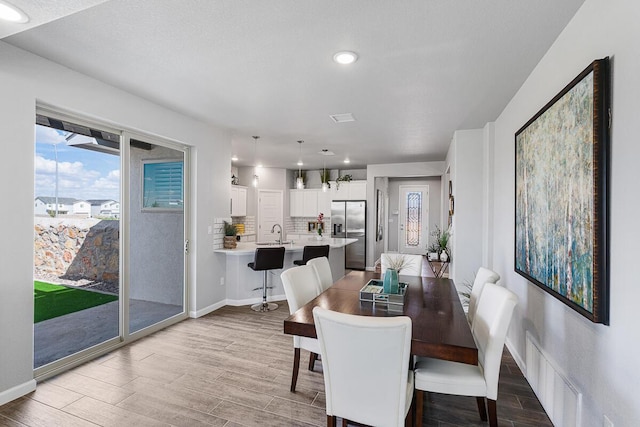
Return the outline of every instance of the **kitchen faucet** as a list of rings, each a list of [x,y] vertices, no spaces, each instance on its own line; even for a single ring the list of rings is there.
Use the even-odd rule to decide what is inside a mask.
[[[275,231],[276,226],[277,226],[279,230],[278,233],[279,235],[277,239],[276,240],[277,243],[280,244],[282,243],[282,228],[280,224],[276,223],[272,226],[271,233],[274,233]]]

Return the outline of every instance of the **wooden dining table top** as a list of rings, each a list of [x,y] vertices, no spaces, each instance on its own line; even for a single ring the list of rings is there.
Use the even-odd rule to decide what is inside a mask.
[[[478,361],[478,351],[455,286],[452,280],[444,278],[416,277],[399,275],[400,282],[409,284],[402,312],[390,311],[383,305],[359,300],[359,291],[369,280],[381,278],[379,273],[363,271],[351,271],[329,288],[288,317],[284,322],[284,334],[317,338],[312,311],[314,307],[319,306],[330,310],[349,314],[385,317],[402,315],[410,317],[412,321],[412,336],[411,351],[413,355],[437,358],[475,365]]]

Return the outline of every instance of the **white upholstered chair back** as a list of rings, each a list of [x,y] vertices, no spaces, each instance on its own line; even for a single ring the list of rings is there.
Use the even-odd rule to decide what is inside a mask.
[[[483,369],[487,390],[486,395],[487,399],[497,400],[499,374],[504,344],[514,309],[517,304],[517,297],[509,290],[493,283],[486,283],[479,300],[474,322],[472,326],[472,330],[478,349],[478,360]]]
[[[320,294],[320,287],[315,270],[310,266],[304,265],[285,270],[281,275],[283,286],[291,315],[307,303]],[[317,339],[293,335],[294,348],[303,348],[318,354],[319,351]]]
[[[333,283],[333,279],[330,265],[329,261],[327,257],[320,257],[316,258],[313,258],[306,263],[311,266],[314,270],[317,276],[321,291],[322,292],[329,288]]]
[[[391,317],[380,317],[358,316],[334,312],[316,306],[313,311],[316,329],[321,350],[325,387],[327,416],[334,416],[369,425],[382,426],[402,426],[411,404],[413,391],[413,374],[409,369],[411,338],[411,319],[405,316]]]
[[[470,295],[467,317],[470,324],[473,322],[474,315],[475,315],[479,298],[486,283],[496,283],[501,278],[497,273],[489,269],[482,267],[480,267],[477,272]]]
[[[404,257],[404,265],[398,273],[401,275],[414,276],[422,276],[422,269],[423,257],[422,255],[391,253],[383,253],[381,256],[381,272],[384,276],[385,272],[395,260],[401,257]]]
[[[320,288],[315,270],[311,266],[305,265],[286,269],[281,275],[284,289],[290,312],[292,314],[308,302],[320,294],[319,290]]]

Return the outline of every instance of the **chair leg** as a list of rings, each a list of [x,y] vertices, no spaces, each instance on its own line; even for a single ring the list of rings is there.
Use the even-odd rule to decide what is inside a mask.
[[[299,368],[300,356],[300,348],[294,348],[294,361],[293,365],[292,378],[290,390],[291,392],[295,392]]]
[[[483,397],[476,397],[477,401],[477,404],[481,420],[483,421],[487,421],[487,414],[485,404],[485,398]]]
[[[497,409],[496,400],[488,399],[487,398],[488,409],[489,423],[490,427],[496,427],[498,426],[497,417]]]
[[[334,416],[327,415],[327,427],[336,427],[336,417]]]
[[[417,426],[422,426],[423,420],[424,392],[425,391],[419,390],[415,390],[415,397],[414,402],[416,409],[415,422],[413,423]]]
[[[314,370],[315,362],[316,361],[318,356],[316,353],[310,352],[309,364],[308,369],[309,371],[313,371]]]

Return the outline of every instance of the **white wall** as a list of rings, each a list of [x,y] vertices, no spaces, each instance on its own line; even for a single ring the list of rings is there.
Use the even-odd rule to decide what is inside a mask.
[[[0,249],[0,288],[4,289],[0,303],[0,404],[24,393],[32,387],[33,333],[33,273],[34,147],[34,130],[36,101],[48,104],[120,127],[158,135],[193,146],[193,166],[190,177],[193,206],[192,220],[189,288],[191,312],[214,304],[225,299],[225,288],[212,285],[215,278],[222,275],[224,266],[217,260],[212,251],[213,237],[207,234],[207,226],[214,223],[214,218],[228,215],[230,191],[229,184],[229,161],[231,154],[231,139],[228,133],[160,107],[144,100],[4,43],[0,42],[0,100],[1,142],[7,154],[0,157],[0,196],[13,202],[16,208],[2,213],[3,224],[12,224],[4,229],[4,238],[13,243]]]
[[[446,160],[449,173],[449,178],[452,182],[452,193],[454,197],[454,214],[452,218],[451,239],[452,261],[450,267],[450,276],[461,291],[465,282],[473,283],[475,273],[482,264],[482,241],[484,225],[483,216],[484,212],[483,205],[483,155],[484,147],[482,130],[460,130],[455,132],[452,141]],[[443,188],[445,218],[448,217],[449,204],[448,199],[448,181]],[[446,227],[446,218],[442,224]]]
[[[619,0],[614,2],[587,0],[495,122],[495,145],[493,187],[494,267],[503,278],[501,282],[514,291],[520,299],[508,336],[510,347],[518,358],[523,359],[525,355],[525,332],[530,331],[542,345],[543,349],[583,395],[583,426],[603,426],[603,415],[607,415],[616,427],[640,425],[640,399],[637,386],[640,382],[640,330],[638,318],[638,294],[640,290],[637,264],[640,257],[640,224],[638,220],[640,201],[638,194],[640,147],[638,140],[638,119],[640,115],[640,82],[638,78],[640,67],[640,3],[636,0]],[[610,267],[610,326],[594,324],[514,273],[514,133],[592,61],[609,55],[612,60],[612,89],[613,97],[610,225],[611,262]]]

